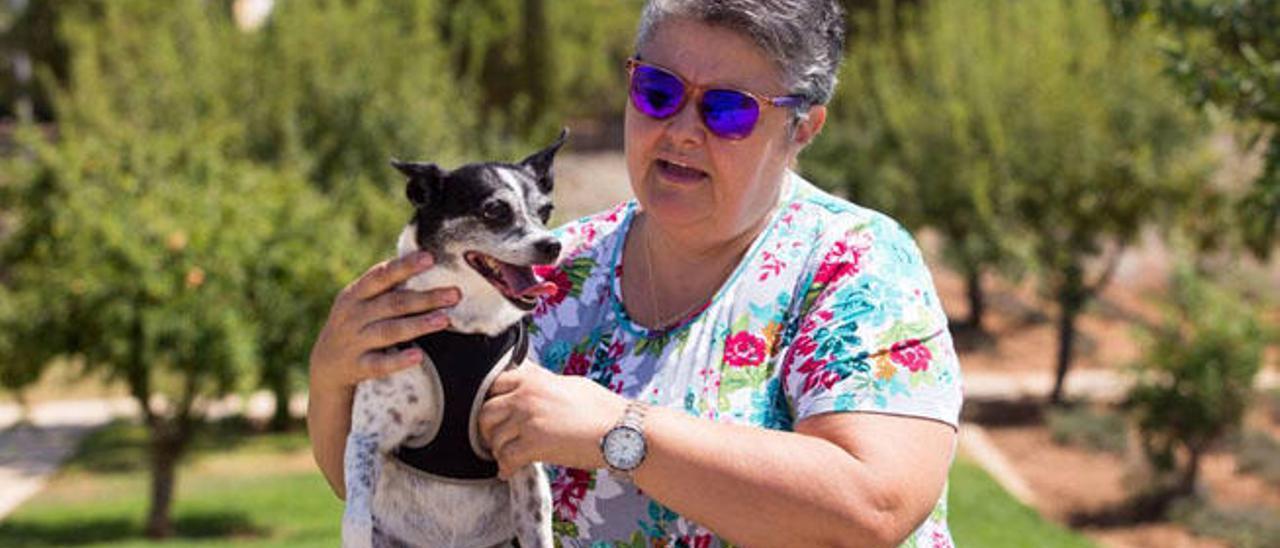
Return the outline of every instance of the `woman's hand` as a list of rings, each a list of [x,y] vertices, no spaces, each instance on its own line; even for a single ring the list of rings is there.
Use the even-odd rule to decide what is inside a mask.
[[[396,289],[399,284],[431,267],[433,259],[428,253],[418,252],[380,263],[343,289],[336,298],[324,327],[317,338],[310,356],[310,389],[331,394],[351,390],[362,380],[384,376],[421,363],[423,356],[421,349],[412,348],[397,352],[385,351],[387,347],[441,330],[448,326],[446,308],[457,303],[460,297],[458,288],[441,288],[424,292]]]
[[[481,436],[491,449],[498,463],[500,477],[506,479],[521,468],[536,461],[584,469],[594,469],[604,466],[599,447],[600,439],[622,415],[627,405],[627,400],[584,377],[557,375],[533,363],[527,363],[516,369],[502,374],[495,380],[478,418]]]

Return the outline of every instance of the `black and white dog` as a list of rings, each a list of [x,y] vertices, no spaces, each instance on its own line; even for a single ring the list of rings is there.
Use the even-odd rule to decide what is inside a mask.
[[[449,311],[451,329],[412,341],[427,353],[423,365],[357,386],[345,456],[346,510],[343,521],[343,546],[498,546],[516,539],[521,547],[552,547],[550,487],[540,465],[530,465],[504,483],[496,478],[497,467],[479,439],[475,418],[491,382],[501,371],[519,366],[528,350],[524,319],[540,297],[555,290],[554,284],[537,280],[530,266],[555,262],[561,247],[545,226],[551,212],[552,163],[568,132],[562,131],[556,142],[516,164],[476,162],[447,172],[433,164],[392,162],[408,179],[407,194],[416,211],[397,242],[400,256],[424,249],[435,255],[435,266],[405,283],[408,290],[422,290],[454,285],[461,289],[461,301]]]

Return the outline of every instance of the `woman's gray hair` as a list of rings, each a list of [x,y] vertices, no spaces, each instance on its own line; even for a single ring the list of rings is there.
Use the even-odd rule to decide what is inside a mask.
[[[844,11],[836,0],[649,0],[642,13],[636,40],[637,50],[651,39],[661,23],[673,17],[688,19],[738,32],[751,40],[767,54],[778,68],[791,92],[806,97],[808,104],[826,104],[833,96],[839,67],[843,54],[845,35]]]

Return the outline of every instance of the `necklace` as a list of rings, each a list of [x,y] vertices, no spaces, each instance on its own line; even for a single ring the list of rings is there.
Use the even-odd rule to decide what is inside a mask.
[[[697,299],[689,306],[672,315],[663,316],[657,305],[656,295],[655,274],[650,239],[653,232],[648,227],[648,220],[646,215],[644,229],[644,244],[646,260],[646,272],[648,279],[650,312],[656,321],[652,324],[654,329],[661,331],[672,327],[672,322],[684,318],[696,308],[706,303],[706,299]],[[737,265],[741,258],[736,256],[735,260],[729,261],[727,265],[717,274],[716,278],[718,287],[730,270]]]

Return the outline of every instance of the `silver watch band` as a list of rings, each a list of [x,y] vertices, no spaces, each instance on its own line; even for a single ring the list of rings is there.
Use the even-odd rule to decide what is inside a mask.
[[[638,400],[632,400],[628,405],[619,421],[615,426],[627,426],[635,429],[643,433],[643,420],[648,410],[648,404]]]

